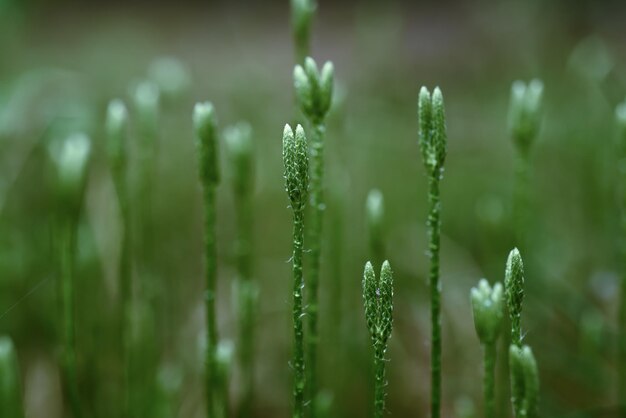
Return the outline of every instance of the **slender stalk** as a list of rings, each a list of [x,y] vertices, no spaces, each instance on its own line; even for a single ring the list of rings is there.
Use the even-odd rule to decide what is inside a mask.
[[[206,295],[206,341],[205,364],[206,369],[205,382],[207,409],[207,417],[212,418],[219,418],[223,416],[218,407],[219,403],[218,394],[220,383],[216,360],[218,337],[215,303],[217,279],[216,217],[216,188],[219,182],[219,174],[217,144],[217,123],[214,108],[210,102],[196,104],[193,117],[197,140],[197,148],[199,160],[199,172],[200,180],[203,190],[204,216],[204,251]]]
[[[310,199],[311,208],[309,228],[310,252],[310,265],[307,315],[308,323],[307,356],[309,391],[310,399],[313,404],[311,410],[315,411],[318,387],[317,364],[319,337],[318,323],[319,301],[319,284],[321,253],[321,246],[323,223],[325,208],[324,192],[323,187],[324,171],[323,140],[326,127],[322,124],[313,124],[310,142],[311,156]],[[316,412],[312,412],[313,417]]]
[[[484,405],[485,415],[486,418],[495,418],[495,373],[496,351],[496,342],[484,345],[484,361],[483,365],[484,369],[483,376]]]
[[[252,414],[255,362],[254,356],[255,338],[255,327],[254,320],[256,316],[258,300],[258,285],[253,280],[253,204],[252,199],[254,183],[253,148],[250,126],[244,123],[240,123],[224,131],[224,136],[232,168],[232,182],[235,204],[236,231],[235,246],[235,261],[237,272],[238,306],[239,316],[239,346],[238,353],[242,376],[242,392],[239,404],[238,417],[248,417]]]
[[[310,55],[310,35],[313,17],[316,9],[316,5],[314,0],[291,0],[291,20],[294,43],[296,60],[297,63],[303,63],[305,58]]]
[[[429,251],[430,259],[429,282],[431,305],[431,389],[431,412],[433,418],[439,417],[440,413],[441,391],[441,353],[442,349],[441,334],[441,320],[440,316],[441,304],[441,286],[439,280],[439,258],[440,236],[440,209],[439,180],[436,178],[431,178],[429,185],[429,213],[428,217],[429,239]]]
[[[293,275],[294,279],[293,284],[293,309],[292,314],[294,326],[294,360],[293,365],[295,377],[294,392],[293,392],[295,404],[293,418],[300,418],[304,416],[304,399],[305,377],[304,349],[303,308],[303,293],[304,287],[302,261],[304,234],[304,222],[303,213],[299,211],[294,213],[293,238]]]
[[[293,393],[294,401],[293,418],[300,418],[304,417],[304,395],[306,379],[305,372],[303,310],[303,296],[304,286],[302,262],[304,239],[304,210],[307,198],[308,188],[308,159],[306,137],[303,129],[299,124],[294,133],[290,126],[286,124],[283,134],[283,158],[285,170],[286,189],[293,213],[293,246],[292,263],[293,285],[292,291],[293,301],[294,352],[292,364],[294,372],[294,380]]]
[[[384,227],[384,199],[382,194],[378,189],[374,189],[369,192],[367,199],[366,206],[367,221],[370,252],[373,262],[375,266],[380,265],[385,258],[385,246],[383,233]]]

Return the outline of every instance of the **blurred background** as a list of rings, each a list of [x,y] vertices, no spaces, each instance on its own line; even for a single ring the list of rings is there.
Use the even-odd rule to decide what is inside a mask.
[[[395,321],[388,354],[388,411],[395,417],[427,416],[429,408],[429,309],[426,246],[427,183],[417,143],[417,96],[420,86],[441,86],[446,102],[449,148],[442,185],[443,381],[443,417],[482,416],[482,353],[472,320],[468,291],[483,277],[502,282],[507,254],[517,244],[526,263],[526,296],[521,328],[538,361],[541,381],[540,417],[617,417],[615,342],[619,288],[618,165],[614,108],[626,95],[626,4],[622,1],[356,1],[336,2],[319,0],[312,33],[312,55],[319,63],[330,59],[335,64],[337,89],[328,124],[326,147],[327,206],[321,280],[321,381],[333,417],[368,417],[372,410],[371,353],[362,306],[361,277],[368,252],[364,204],[369,189],[379,188],[385,196],[387,253],[395,274]],[[288,1],[134,1],[0,0],[0,334],[11,335],[17,348],[27,417],[55,418],[65,416],[60,378],[54,199],[49,148],[51,141],[79,130],[92,137],[92,157],[79,224],[76,287],[76,345],[80,394],[86,417],[115,417],[119,412],[121,371],[116,320],[119,298],[118,270],[121,229],[116,193],[106,153],[104,122],[108,100],[119,97],[127,102],[131,117],[131,144],[140,136],[131,97],[137,85],[147,79],[162,87],[149,209],[139,221],[146,238],[135,263],[152,313],[146,325],[157,330],[143,345],[158,361],[159,417],[203,417],[202,354],[199,345],[204,329],[202,238],[202,204],[191,119],[194,102],[212,100],[222,128],[243,120],[252,125],[255,148],[254,278],[260,285],[254,417],[289,417],[291,392],[291,213],[284,190],[281,145],[283,125],[298,119],[292,84],[294,53]],[[531,155],[531,214],[526,245],[516,243],[511,213],[515,151],[507,130],[507,112],[511,82],[536,77],[545,81],[543,123]],[[223,180],[218,190],[219,333],[237,346],[233,264],[235,225],[230,166],[222,159]],[[496,381],[499,417],[510,416],[508,380],[500,371]],[[235,365],[230,385],[234,410],[240,389],[240,372]],[[128,160],[132,172],[136,159],[133,146]]]

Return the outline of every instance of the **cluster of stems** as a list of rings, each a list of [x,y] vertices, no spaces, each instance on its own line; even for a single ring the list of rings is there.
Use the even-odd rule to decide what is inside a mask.
[[[13,341],[8,336],[0,336],[0,409],[3,417],[18,418],[24,418],[24,412],[22,400],[21,384],[18,361]]]
[[[245,123],[240,123],[224,131],[224,136],[232,168],[232,184],[235,202],[236,231],[235,248],[235,262],[238,276],[237,285],[238,292],[239,346],[238,355],[242,373],[242,395],[239,404],[238,416],[243,417],[250,417],[253,400],[254,374],[255,366],[254,358],[255,336],[254,320],[256,317],[259,291],[257,283],[253,281],[253,208],[252,201],[254,185],[253,146],[250,126]]]
[[[208,417],[224,417],[225,402],[219,395],[217,390],[220,386],[220,378],[217,363],[217,357],[218,335],[215,303],[216,297],[217,275],[216,220],[216,189],[220,180],[218,158],[217,120],[213,105],[208,102],[195,104],[193,117],[199,163],[199,176],[203,192],[204,208],[204,229],[205,245],[204,250],[206,290],[206,326],[205,385]]]
[[[619,400],[626,400],[626,100],[625,100],[617,106],[615,114],[618,131],[618,151],[619,159],[618,163],[619,173],[619,185],[620,219],[620,228],[621,234],[620,239],[621,281],[620,304],[618,316],[618,383],[617,394]]]
[[[430,267],[429,278],[431,313],[431,418],[439,418],[441,406],[441,354],[442,350],[440,308],[441,301],[439,275],[440,229],[440,181],[443,175],[443,167],[447,150],[447,139],[443,97],[440,89],[436,87],[431,95],[426,87],[422,87],[419,94],[418,105],[419,133],[419,144],[425,168],[428,176],[429,190],[428,196],[429,204],[428,222]]]
[[[388,341],[392,331],[393,319],[393,280],[391,267],[388,261],[384,261],[378,279],[371,263],[367,261],[364,271],[362,284],[366,322],[369,331],[374,352],[375,385],[374,408],[374,418],[382,418],[385,410],[386,384],[385,376],[386,362],[385,356],[387,349]]]
[[[85,183],[91,146],[89,138],[83,134],[74,134],[61,143],[59,148],[53,151],[53,158],[57,168],[57,187],[59,198],[58,235],[59,266],[60,270],[59,293],[61,310],[62,338],[62,366],[64,391],[74,418],[78,418],[82,416],[77,379],[75,325],[75,271],[78,221]]]
[[[495,418],[495,378],[496,350],[498,337],[501,331],[504,313],[504,304],[503,289],[501,283],[497,283],[491,288],[486,279],[481,279],[477,287],[473,288],[470,293],[474,322],[476,331],[484,351],[484,360],[483,364],[484,368],[483,376],[484,408],[486,418]]]
[[[521,317],[524,294],[524,270],[522,258],[516,247],[510,253],[507,260],[505,272],[505,295],[511,326],[511,344],[509,348],[509,361],[511,388],[511,400],[516,418],[536,418],[539,386],[539,380],[537,366],[531,349],[527,346],[522,344]]]
[[[331,62],[326,62],[320,72],[313,58],[307,57],[303,66],[297,64],[294,69],[294,84],[298,104],[309,125],[310,161],[310,219],[308,231],[310,258],[308,281],[307,316],[308,322],[307,333],[308,392],[311,402],[311,412],[315,415],[318,390],[317,367],[317,349],[319,341],[318,322],[318,294],[320,271],[322,232],[324,212],[326,205],[324,197],[324,143],[326,127],[325,120],[332,101],[334,70]]]
[[[304,130],[299,124],[294,132],[290,126],[286,125],[283,132],[283,151],[284,173],[286,188],[293,214],[293,247],[292,262],[293,284],[293,316],[294,338],[294,353],[292,363],[294,374],[294,380],[293,393],[294,401],[293,418],[300,418],[304,417],[305,374],[303,309],[303,294],[304,290],[303,269],[304,219],[304,211],[308,194],[309,181],[307,141]]]

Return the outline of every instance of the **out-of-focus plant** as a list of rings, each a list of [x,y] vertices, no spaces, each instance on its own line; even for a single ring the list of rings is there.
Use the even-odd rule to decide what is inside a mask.
[[[316,4],[315,0],[291,0],[291,22],[295,48],[296,62],[303,63],[305,57],[310,56],[310,36],[312,23],[316,8]]]
[[[12,418],[24,418],[24,411],[22,401],[21,382],[16,352],[13,342],[8,336],[0,336],[0,409],[3,417]]]
[[[531,349],[526,345],[520,347],[512,344],[509,353],[509,364],[511,376],[512,386],[513,405],[516,418],[537,418],[537,405],[539,393],[539,379],[537,365]]]
[[[620,227],[621,235],[620,240],[621,274],[621,282],[620,303],[618,323],[618,399],[622,400],[626,400],[626,100],[625,100],[617,106],[615,113],[618,132],[619,178],[620,223]]]
[[[374,266],[380,265],[385,258],[384,227],[384,198],[382,192],[377,189],[372,189],[368,194],[366,202],[366,212],[367,224],[370,252]]]

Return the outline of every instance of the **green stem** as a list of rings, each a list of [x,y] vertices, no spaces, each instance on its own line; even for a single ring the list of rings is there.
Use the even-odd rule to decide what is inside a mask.
[[[430,240],[429,245],[429,255],[431,260],[429,276],[429,280],[431,303],[431,340],[432,344],[431,351],[431,418],[440,418],[441,388],[441,353],[442,347],[441,336],[440,302],[439,261],[440,239],[440,204],[439,181],[438,177],[432,176],[429,182],[429,204],[430,208],[428,218],[429,236]]]
[[[256,315],[257,287],[252,281],[252,208],[251,197],[248,192],[235,193],[235,203],[237,223],[236,254],[236,262],[239,280],[239,319],[240,323],[239,327],[240,337],[239,360],[241,365],[243,386],[239,412],[240,417],[249,417],[252,412],[254,380],[254,343],[255,339],[254,324],[254,319]]]
[[[518,154],[515,161],[515,174],[514,205],[513,210],[515,230],[514,232],[517,244],[516,246],[524,251],[530,248],[527,244],[528,229],[530,225],[530,167],[529,156],[518,149]]]
[[[626,382],[626,273],[623,273],[621,284],[621,300],[619,309],[618,328],[618,398],[622,403],[622,407],[626,409]],[[626,254],[623,259],[626,260]]]
[[[496,352],[496,342],[490,343],[484,345],[484,370],[483,379],[484,401],[485,418],[495,418],[495,374]]]
[[[206,371],[206,396],[208,417],[213,418],[217,417],[216,405],[219,403],[215,392],[219,385],[219,379],[216,368],[217,327],[215,304],[217,269],[216,230],[216,220],[215,187],[210,184],[204,184],[205,222],[205,268],[206,290],[206,318],[207,334],[205,359]]]
[[[307,355],[308,373],[307,377],[311,407],[311,418],[315,418],[317,391],[318,393],[317,362],[317,353],[319,341],[318,323],[319,299],[318,295],[321,253],[321,243],[325,206],[323,190],[324,156],[324,142],[325,126],[321,123],[312,124],[312,132],[310,136],[311,150],[310,204],[312,209],[310,223],[310,273],[308,279],[308,306],[307,310],[308,322]]]
[[[381,342],[377,342],[375,346],[375,356],[374,360],[375,376],[375,403],[374,407],[375,411],[374,416],[376,418],[383,418],[385,407],[385,388],[386,384],[385,377],[385,361],[384,357],[386,348]]]
[[[69,219],[65,219],[61,227],[60,245],[61,279],[61,296],[62,312],[63,334],[63,351],[62,360],[64,379],[64,386],[70,405],[73,417],[77,418],[81,417],[80,399],[78,391],[75,345],[75,321],[74,290],[75,283],[74,274],[74,266],[76,250],[76,224]]]
[[[293,312],[294,334],[294,357],[293,361],[294,375],[294,386],[293,390],[294,400],[294,407],[293,418],[302,418],[304,414],[305,365],[304,358],[303,301],[303,293],[304,287],[302,261],[304,233],[304,222],[302,209],[294,209],[294,216],[293,241],[293,275],[294,279],[293,288]]]

